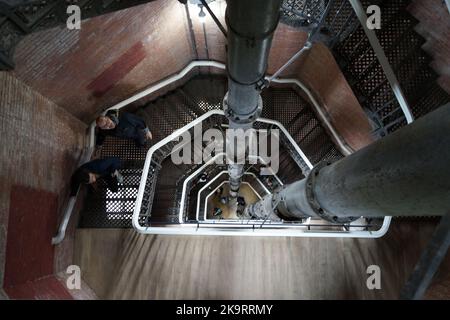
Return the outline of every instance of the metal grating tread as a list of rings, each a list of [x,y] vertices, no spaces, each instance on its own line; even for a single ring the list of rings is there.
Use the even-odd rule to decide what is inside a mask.
[[[413,30],[418,21],[408,13],[406,7],[411,2],[407,0],[395,1],[379,1],[383,16],[383,27],[375,32],[394,71],[416,118],[433,110],[449,100],[447,96],[436,82],[437,76],[429,66],[431,61],[427,54],[420,49],[425,40]],[[361,105],[371,119],[380,126],[373,132],[379,136],[383,136],[406,125],[406,121],[394,96],[391,88],[361,26],[349,33],[347,37],[336,43],[332,49],[334,55]],[[362,1],[364,7],[372,3],[368,1]]]

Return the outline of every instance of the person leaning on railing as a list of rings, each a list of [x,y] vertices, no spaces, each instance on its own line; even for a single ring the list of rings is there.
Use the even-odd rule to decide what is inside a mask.
[[[100,179],[105,181],[109,190],[113,192],[118,192],[118,185],[123,183],[123,177],[120,173],[121,163],[120,159],[116,157],[109,157],[102,159],[98,159],[85,163],[76,170],[72,176],[71,183],[71,196],[76,196],[76,195],[81,184],[87,184],[91,185],[95,183]]]
[[[152,134],[143,119],[133,114],[125,112],[121,112],[120,115],[118,110],[110,110],[103,116],[99,116],[96,120],[96,145],[100,146],[103,144],[105,137],[109,135],[134,140],[139,147],[143,147],[147,141],[152,139]]]

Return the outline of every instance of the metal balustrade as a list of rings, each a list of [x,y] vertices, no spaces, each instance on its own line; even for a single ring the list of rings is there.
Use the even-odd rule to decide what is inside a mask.
[[[318,156],[310,153],[321,149],[312,149],[312,146],[317,145],[317,148],[324,142],[318,139],[317,144],[309,142],[305,143],[308,151],[313,158],[312,162],[307,158],[312,166],[322,159],[337,159],[342,157],[341,153],[346,155],[352,153],[350,151],[330,123],[321,109],[313,94],[301,82],[296,79],[277,79],[272,81],[283,84],[299,86],[305,93],[309,100],[308,104],[299,100],[300,104],[290,104],[301,97],[297,95],[289,96],[289,91],[283,91],[283,89],[272,89],[264,92],[277,92],[277,94],[263,95],[264,104],[272,107],[263,109],[263,115],[274,117],[280,121],[286,126],[292,118],[305,107],[304,103],[315,110],[308,110],[316,114],[314,118],[318,116],[320,120],[315,124],[323,137],[328,136],[327,132],[331,132],[335,145],[327,141],[324,148]],[[163,148],[155,150],[154,157],[154,161],[150,161],[148,172],[145,179],[145,187],[143,190],[142,207],[149,207],[153,204],[155,192],[156,184],[151,182],[160,174],[161,167],[161,163],[171,149],[171,145],[167,144]],[[287,168],[284,175],[288,176],[298,168],[299,160],[299,154],[294,146],[303,145],[302,138],[308,133],[302,130],[295,133],[294,126],[289,128],[289,135],[281,135],[282,144],[288,146],[290,156],[285,157],[281,160]],[[185,107],[188,112],[194,111],[196,116],[202,112],[216,110],[221,107],[220,102],[224,89],[219,90],[212,88],[211,91],[217,91],[218,99],[211,101],[199,99],[200,97],[186,95],[183,88],[175,91],[182,103],[187,105],[183,108],[179,109],[180,113]],[[110,220],[92,218],[89,225],[85,217],[90,212],[83,210],[80,227],[131,227],[129,212],[121,216],[125,219],[121,221],[116,217],[112,224]],[[382,235],[388,229],[390,218],[386,218],[381,229],[375,232],[376,226],[368,226],[374,230],[360,233],[355,230],[349,234],[345,233],[324,233],[320,232],[320,235],[310,234],[302,234],[299,236],[334,236],[369,237],[377,237]],[[202,61],[198,61],[188,65],[185,70],[170,78],[162,81],[166,85],[172,81],[177,81],[191,69],[202,65]],[[160,82],[155,87],[151,87],[126,100],[130,103],[158,90],[163,87]],[[143,225],[150,222],[152,218],[150,212],[142,212],[142,214],[136,222]],[[177,232],[171,227],[171,231],[153,228],[145,232],[165,233],[168,232]],[[94,125],[92,125],[90,130],[91,134],[89,139],[91,148],[94,144]],[[224,68],[223,64],[207,61],[204,65],[216,67]],[[281,103],[284,104],[283,108],[276,108],[279,112],[274,113],[272,108]],[[314,226],[301,226],[307,231],[315,228]],[[117,108],[122,108],[128,104],[122,102],[117,105]],[[284,143],[288,136],[292,138],[291,144]],[[178,188],[177,194],[175,199],[180,199],[181,193]],[[290,235],[275,232],[273,235]],[[70,211],[66,211],[66,216],[70,217]],[[140,161],[143,161],[141,149],[140,154]],[[298,135],[298,138],[293,138],[291,134]],[[163,219],[162,223],[168,223],[167,219]],[[202,230],[202,232],[210,233],[210,230]],[[175,203],[172,207],[176,207],[179,204]],[[140,185],[144,182],[141,177]],[[282,101],[289,101],[287,105]],[[116,109],[115,105],[109,109]],[[286,225],[293,225],[286,221]],[[296,231],[295,235],[300,235]],[[321,127],[325,126],[327,130]],[[142,170],[142,164],[139,169]],[[289,100],[285,99],[290,96]],[[330,147],[329,151],[325,150]]]
[[[374,137],[383,137],[393,132],[444,104],[450,101],[450,96],[436,83],[437,75],[430,67],[431,59],[421,48],[425,41],[414,29],[418,21],[405,10],[410,1],[404,0],[393,1],[343,0],[284,0],[281,9],[281,22],[307,32],[320,22],[321,26],[315,39],[324,43],[330,48],[361,105],[371,121]],[[366,25],[367,17],[366,10],[369,5],[377,5],[381,8],[382,28],[378,30],[369,30]],[[313,14],[309,13],[312,8],[316,8]]]
[[[172,142],[185,133],[193,131],[194,127],[203,122],[209,123],[208,127],[219,123],[215,121],[206,121],[211,118],[216,117],[218,121],[227,121],[222,110],[211,110],[184,127],[176,131],[150,148],[147,154],[133,216],[133,227],[140,233],[152,234],[227,235],[256,235],[279,236],[283,235],[296,236],[321,236],[336,237],[340,236],[371,237],[378,237],[385,233],[391,219],[387,216],[380,224],[360,222],[340,225],[331,224],[320,221],[309,219],[301,221],[241,220],[214,220],[206,219],[206,200],[202,208],[202,190],[198,190],[198,196],[196,206],[196,217],[189,216],[188,209],[193,207],[188,204],[189,192],[193,185],[192,181],[200,176],[208,166],[214,166],[215,159],[226,156],[223,153],[216,155],[207,162],[201,165],[184,180],[180,179],[177,184],[183,183],[183,190],[177,192],[181,199],[175,201],[178,211],[178,222],[174,219],[170,221],[152,220],[151,209],[151,202],[146,202],[150,207],[142,206],[144,197],[153,195],[145,194],[146,189],[156,192],[154,187],[158,177],[152,174],[149,180],[147,175],[151,163],[154,162],[153,157],[157,150]],[[270,119],[259,118],[255,127],[261,127],[261,123],[279,129],[284,139],[279,139],[282,144],[290,145],[290,150],[294,150],[297,156],[299,169],[305,174],[312,168],[312,164],[281,123]],[[212,182],[222,173],[210,178]]]

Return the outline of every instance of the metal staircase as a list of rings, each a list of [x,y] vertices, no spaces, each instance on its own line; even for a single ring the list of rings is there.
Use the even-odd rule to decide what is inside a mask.
[[[449,101],[450,97],[436,82],[437,76],[430,66],[431,59],[421,48],[425,41],[421,36],[414,31],[414,27],[418,22],[406,10],[409,1],[383,1],[380,5],[384,19],[382,28],[376,31],[377,36],[395,73],[407,99],[414,117],[418,118],[430,112]],[[380,66],[373,51],[367,41],[362,28],[358,28],[334,47],[333,51],[342,69],[361,104],[366,110],[376,127],[377,136],[384,136],[407,124],[405,119]]]
[[[372,123],[375,137],[383,137],[407,124],[405,117],[374,50],[371,45],[349,1],[345,0],[284,0],[282,8],[282,22],[306,31],[311,30],[311,25],[320,20],[316,15],[309,19],[304,16],[315,6],[321,8],[317,13],[323,13],[325,7],[329,5],[330,9],[320,30],[317,38],[329,46],[349,84]],[[379,5],[382,15],[382,28],[374,31],[405,95],[413,115],[416,119],[428,113],[450,101],[450,96],[436,83],[437,75],[430,67],[431,59],[421,48],[425,40],[413,30],[419,22],[407,12],[407,7],[411,0],[383,0],[373,1],[361,0],[364,10],[370,5]]]
[[[145,186],[139,206],[139,225],[147,227],[158,225],[205,222],[206,207],[201,207],[207,196],[201,192],[202,184],[198,183],[198,169],[216,176],[227,167],[218,165],[203,168],[200,164],[184,165],[173,165],[169,156],[177,142],[168,142],[155,150],[144,176],[141,178],[148,148],[138,149],[130,141],[108,138],[101,152],[101,157],[118,156],[124,161],[125,182],[116,193],[110,193],[102,183],[88,192],[79,226],[93,228],[128,228],[132,226],[132,217],[140,185]],[[382,66],[353,9],[348,0],[285,0],[283,4],[281,21],[308,32],[316,32],[312,40],[325,42],[330,48],[354,92],[373,125],[375,136],[382,137],[407,124],[406,118]],[[260,187],[271,192],[282,185],[296,181],[307,175],[312,167],[323,161],[333,161],[343,157],[316,115],[311,103],[291,87],[268,87],[262,93],[264,109],[261,117],[277,121],[286,128],[295,145],[300,148],[308,160],[309,166],[295,149],[294,145],[285,135],[281,135],[280,158],[280,168],[275,185],[258,176],[258,165],[245,169],[259,179]],[[377,1],[378,6],[382,7],[384,28],[376,31],[376,35],[405,95],[415,118],[421,117],[450,100],[449,95],[436,84],[436,76],[429,66],[430,59],[421,49],[424,40],[412,30],[417,21],[406,12],[407,0],[394,1]],[[218,76],[198,76],[180,87],[133,111],[144,118],[151,129],[154,137],[153,144],[157,143],[181,128],[212,111],[222,109],[222,101],[227,89],[226,78]],[[217,113],[202,122],[204,130],[214,127],[225,131],[226,118]],[[379,225],[373,221],[358,227],[375,230]],[[255,127],[269,129],[273,126],[256,121]],[[225,178],[221,178],[209,187],[214,189]],[[367,7],[369,1],[362,1],[363,7]],[[249,175],[249,181],[256,181]],[[319,227],[327,227],[319,223]]]
[[[83,207],[79,228],[131,228],[131,218],[133,211],[146,154],[149,147],[138,149],[132,141],[108,137],[101,150],[101,157],[116,156],[123,160],[125,169],[123,171],[125,181],[117,193],[110,193],[103,184],[99,184],[96,189],[90,188]],[[221,109],[221,103],[226,90],[226,79],[222,77],[204,77],[200,76],[191,80],[184,85],[134,111],[138,115],[143,117],[152,131],[154,137],[152,144],[156,143],[178,129],[184,126],[208,111]],[[292,88],[276,88],[270,87],[263,92],[264,107],[262,117],[278,121],[285,126],[293,138],[314,165],[323,160],[334,160],[342,156],[319,121],[310,103],[303,98]],[[164,224],[177,223],[181,188],[184,179],[201,165],[174,165],[169,157],[173,144],[160,149],[155,162],[151,164],[152,175],[148,178],[144,208],[149,208],[148,217],[152,224]],[[289,183],[304,176],[309,169],[301,160],[292,157],[293,153],[286,142],[280,146],[280,168],[277,175],[283,183]],[[214,117],[203,125],[204,130],[214,126],[219,129],[225,122],[225,118]],[[193,199],[196,184],[191,182],[188,190],[189,198],[187,208],[197,204]],[[225,169],[219,166],[211,166],[214,171]],[[251,172],[257,174],[258,165]]]

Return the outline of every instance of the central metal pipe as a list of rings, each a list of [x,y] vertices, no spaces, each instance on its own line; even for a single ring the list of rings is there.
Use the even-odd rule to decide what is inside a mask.
[[[335,163],[325,163],[314,168],[306,178],[287,186],[282,190],[272,195],[267,196],[247,209],[247,213],[252,217],[291,218],[320,217],[331,222],[344,223],[358,217],[409,216],[435,216],[444,215],[450,212],[450,104],[447,104],[407,126]]]
[[[260,94],[266,72],[268,58],[273,36],[279,20],[281,0],[227,0],[226,21],[228,28],[228,52],[227,60],[228,82],[228,91],[223,102],[225,114],[229,120],[231,130],[238,129],[246,130],[252,128],[255,120],[260,116],[262,109],[262,100]],[[244,165],[240,163],[228,165],[231,192],[231,196],[235,197],[239,190]],[[246,155],[238,154],[236,158],[241,159]],[[227,148],[227,156],[232,151]],[[228,157],[228,161],[234,160]]]

